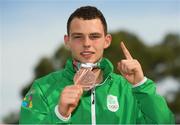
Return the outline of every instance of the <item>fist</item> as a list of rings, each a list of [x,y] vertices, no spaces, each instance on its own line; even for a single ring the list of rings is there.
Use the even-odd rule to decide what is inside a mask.
[[[58,108],[59,112],[62,116],[67,117],[72,113],[77,106],[82,95],[83,91],[82,87],[78,85],[69,85],[71,86],[66,86],[62,92],[60,98],[59,105],[58,103]]]

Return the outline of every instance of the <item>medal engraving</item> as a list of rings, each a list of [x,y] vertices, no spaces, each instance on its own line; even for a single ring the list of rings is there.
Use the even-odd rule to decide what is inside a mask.
[[[74,83],[82,86],[84,91],[85,89],[86,91],[91,89],[91,87],[92,89],[94,85],[96,80],[95,74],[92,72],[90,68],[82,68],[75,74],[74,79]]]

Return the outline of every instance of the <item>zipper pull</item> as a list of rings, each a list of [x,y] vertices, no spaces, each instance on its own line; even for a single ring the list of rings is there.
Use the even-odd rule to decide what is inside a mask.
[[[92,88],[91,93],[92,91],[92,104],[95,104],[95,88]]]
[[[94,104],[95,100],[94,89],[92,95],[93,93],[93,97],[92,104]]]

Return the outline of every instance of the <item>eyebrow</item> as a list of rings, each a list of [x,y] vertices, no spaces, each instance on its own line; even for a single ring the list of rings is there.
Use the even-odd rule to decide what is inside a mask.
[[[97,32],[93,32],[95,33],[91,33],[88,35],[98,35],[102,36],[102,34]],[[80,35],[85,35],[82,33],[74,33],[70,34],[71,36]]]
[[[69,35],[73,36],[78,35],[83,35],[83,33],[73,33]]]
[[[102,36],[102,34],[97,32],[93,33],[88,34],[90,35],[95,35]]]

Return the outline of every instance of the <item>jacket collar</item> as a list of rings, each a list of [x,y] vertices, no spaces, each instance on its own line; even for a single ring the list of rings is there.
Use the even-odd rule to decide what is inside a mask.
[[[102,60],[100,62],[100,66],[99,67],[103,72],[103,79],[106,79],[109,74],[113,72],[113,66],[111,62],[106,58],[102,58]],[[73,62],[72,58],[71,58],[67,60],[64,70],[64,72],[63,72],[65,77],[70,80],[73,80],[73,78],[76,72],[75,68],[74,70]]]

